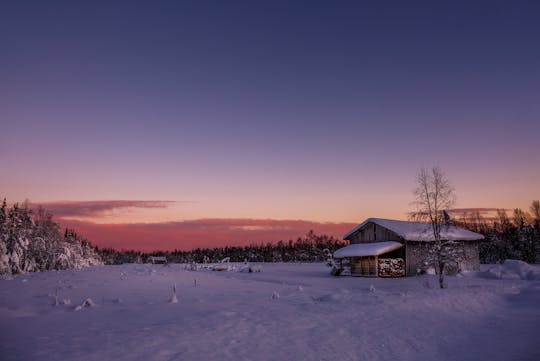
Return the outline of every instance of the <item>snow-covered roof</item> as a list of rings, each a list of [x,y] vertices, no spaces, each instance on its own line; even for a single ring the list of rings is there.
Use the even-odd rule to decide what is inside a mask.
[[[367,243],[353,244],[339,249],[335,251],[333,257],[338,258],[357,257],[374,256],[386,253],[401,248],[403,244],[393,241],[388,241],[384,242]]]
[[[368,218],[362,223],[343,236],[344,239],[348,239],[353,234],[365,226],[369,223],[373,223],[389,230],[395,233],[406,240],[417,241],[433,241],[434,239],[432,228],[430,223],[405,221],[376,218]],[[452,241],[465,240],[478,240],[485,239],[483,235],[473,232],[454,226],[444,226],[441,230],[441,239]]]

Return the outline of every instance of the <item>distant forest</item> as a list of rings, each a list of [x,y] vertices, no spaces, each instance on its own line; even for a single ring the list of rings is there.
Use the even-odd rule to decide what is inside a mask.
[[[119,251],[112,249],[101,249],[100,253],[107,264],[115,264],[144,262],[151,256],[165,256],[170,263],[216,263],[228,257],[231,262],[319,262],[326,261],[335,250],[345,246],[347,242],[328,235],[318,235],[311,230],[306,235],[295,240],[272,242],[257,245],[220,247],[212,248],[199,248],[188,251],[177,250],[168,252],[164,251],[158,251],[150,253],[145,253],[137,251]]]
[[[9,208],[4,198],[0,211],[0,274],[13,274],[46,270],[77,268],[103,264],[146,263],[150,256],[165,256],[170,263],[216,263],[228,257],[231,262],[324,262],[337,249],[345,246],[347,242],[328,235],[319,235],[312,231],[294,240],[284,240],[246,246],[238,246],[197,249],[186,251],[169,251],[143,252],[131,250],[99,249],[72,230],[66,229],[61,233],[59,224],[53,220],[53,216],[41,207],[30,209],[27,203],[13,205]],[[456,225],[483,234],[486,238],[480,245],[480,259],[482,263],[499,263],[507,259],[517,259],[536,264],[540,259],[540,201],[533,201],[529,212],[516,208],[510,217],[505,210],[498,210],[495,218],[483,218],[478,211],[451,221]]]
[[[474,212],[453,221],[456,225],[464,228],[485,235],[485,240],[480,245],[480,259],[481,263],[500,263],[507,259],[516,259],[525,261],[529,263],[537,263],[540,259],[540,202],[536,200],[531,203],[530,212],[524,211],[518,208],[514,209],[512,216],[510,218],[505,210],[498,209],[495,218],[486,219],[481,216],[479,212]]]

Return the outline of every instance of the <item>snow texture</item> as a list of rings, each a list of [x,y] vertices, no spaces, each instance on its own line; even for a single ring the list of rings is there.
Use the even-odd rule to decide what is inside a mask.
[[[357,244],[353,244],[339,249],[334,252],[334,258],[341,259],[339,258],[373,256],[380,255],[403,247],[402,243],[391,241],[385,242],[365,243]]]
[[[437,283],[436,277],[428,275],[395,279],[332,277],[324,264],[264,264],[264,271],[248,273],[235,271],[216,272],[202,267],[196,272],[183,265],[128,265],[94,267],[78,270],[48,271],[0,278],[0,357],[1,361],[128,360],[261,360],[436,360],[440,361],[505,360],[540,360],[538,342],[540,281],[520,276],[487,279],[482,276],[492,265],[459,277],[447,277],[448,288],[443,290],[430,286]],[[538,266],[509,263],[501,269],[538,270]],[[171,287],[175,284],[182,301],[171,306]],[[57,288],[57,298],[73,300],[73,304],[52,305]],[[75,312],[76,306],[82,306],[80,312]]]
[[[431,224],[423,222],[415,222],[405,221],[374,218],[369,218],[342,237],[346,239],[363,227],[369,223],[373,223],[385,228],[395,233],[406,240],[417,241],[434,241],[433,231]],[[452,241],[468,241],[485,239],[483,235],[473,232],[454,226],[450,226],[441,228],[441,239]]]

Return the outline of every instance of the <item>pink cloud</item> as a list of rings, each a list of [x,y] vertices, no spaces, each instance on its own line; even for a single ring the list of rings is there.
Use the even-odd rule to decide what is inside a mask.
[[[503,208],[455,208],[448,211],[451,213],[465,214],[468,213],[475,213],[477,212],[483,214],[481,213],[486,213],[495,212]]]
[[[32,204],[32,206],[40,205],[50,212],[56,217],[61,218],[69,218],[73,217],[78,218],[82,217],[87,218],[99,216],[111,211],[119,209],[138,208],[166,208],[178,202],[173,201],[151,200],[99,200],[97,201],[62,201],[48,202],[37,204]]]
[[[341,239],[342,235],[356,225],[351,223],[325,223],[297,220],[245,219],[199,219],[179,222],[151,223],[100,224],[78,221],[62,221],[63,225],[73,228],[86,237],[94,244],[103,247],[110,247],[118,249],[133,249],[146,251],[161,250],[185,250],[198,248],[247,245],[293,239],[306,234],[309,230],[313,230],[317,233],[330,235]]]
[[[449,213],[454,217],[458,219],[465,218],[479,214],[482,219],[489,222],[496,220],[498,218],[497,213],[499,210],[508,211],[507,209],[501,208],[457,208],[449,210]]]

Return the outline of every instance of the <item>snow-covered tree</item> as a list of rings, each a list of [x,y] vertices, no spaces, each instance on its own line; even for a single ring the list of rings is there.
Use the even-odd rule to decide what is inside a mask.
[[[536,200],[532,202],[530,209],[532,217],[532,222],[534,242],[533,244],[534,250],[531,254],[534,254],[534,262],[537,262],[540,257],[540,201]]]
[[[67,268],[82,268],[102,264],[100,257],[88,241],[80,236],[73,230],[66,229],[64,239],[63,246],[60,253],[63,255],[62,259],[68,264]]]
[[[53,221],[53,217],[51,213],[46,212],[44,208],[40,206],[34,213],[33,218],[34,222],[33,233],[33,241],[29,249],[29,252],[39,268],[39,270],[43,270],[54,269],[55,258],[55,254],[54,250],[58,248],[61,240],[59,229],[59,225]]]
[[[517,228],[515,238],[515,248],[519,253],[519,258],[529,263],[536,263],[539,251],[540,251],[540,201],[533,201],[530,208],[532,215],[519,209],[514,209],[514,222]]]
[[[9,260],[7,244],[7,203],[5,197],[0,208],[0,274],[11,274],[11,268]]]
[[[508,259],[513,259],[525,261],[529,263],[536,263],[540,258],[540,201],[534,200],[531,204],[529,213],[520,209],[514,209],[512,218],[507,215],[507,210],[503,209],[498,209],[493,220],[483,219],[479,214],[473,218],[462,218],[457,221],[459,226],[484,235],[486,240],[480,243],[479,251],[480,253],[480,261],[483,263],[501,263]]]
[[[540,222],[540,201],[538,200],[534,200],[531,204],[530,208],[532,216],[534,220]]]
[[[7,238],[7,248],[11,273],[19,273],[33,271],[33,262],[29,259],[28,250],[30,243],[32,228],[32,222],[27,204],[22,207],[15,203],[8,213]]]
[[[100,257],[90,243],[72,231],[66,231],[65,237],[61,237],[58,224],[52,220],[52,215],[40,207],[34,211],[30,209],[27,201],[21,206],[16,203],[8,210],[7,203],[5,199],[0,209],[0,274],[13,274],[54,269],[79,268],[102,264]]]
[[[434,167],[429,170],[425,169],[421,169],[416,178],[416,189],[414,190],[416,210],[413,213],[413,218],[422,221],[426,221],[430,223],[434,241],[432,242],[426,242],[427,249],[425,262],[434,267],[439,277],[439,284],[440,288],[445,288],[444,275],[447,268],[459,263],[464,256],[461,247],[457,247],[454,241],[445,240],[441,238],[441,232],[450,225],[450,220],[446,211],[452,207],[455,202],[455,195],[454,190],[443,171],[438,167]]]

